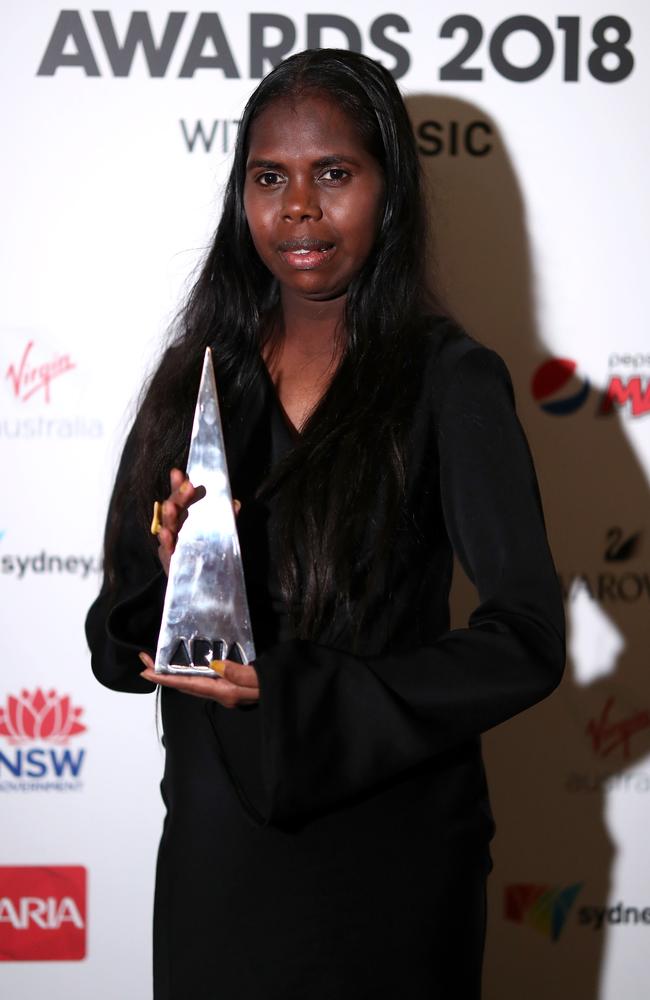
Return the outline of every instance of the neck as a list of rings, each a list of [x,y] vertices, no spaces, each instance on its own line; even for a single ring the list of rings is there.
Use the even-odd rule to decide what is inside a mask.
[[[283,291],[281,302],[282,310],[282,339],[285,347],[307,359],[326,356],[331,359],[339,347],[346,295],[329,300],[315,301],[294,296]]]

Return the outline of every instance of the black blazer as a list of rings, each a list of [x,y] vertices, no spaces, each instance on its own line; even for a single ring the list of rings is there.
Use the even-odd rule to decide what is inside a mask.
[[[328,872],[332,885],[364,884],[351,909],[364,921],[374,918],[373,881],[385,856],[400,857],[400,884],[429,863],[433,844],[439,860],[463,845],[485,846],[494,832],[480,752],[480,734],[544,698],[558,683],[565,663],[562,601],[546,537],[540,499],[528,446],[515,412],[511,382],[503,361],[447,321],[433,321],[420,345],[422,370],[408,441],[406,517],[393,552],[373,581],[366,619],[356,648],[344,621],[334,621],[317,642],[293,639],[277,587],[273,498],[256,502],[254,491],[267,470],[293,443],[271,381],[262,369],[254,391],[237,412],[226,414],[226,442],[233,492],[243,503],[238,523],[258,655],[260,705],[235,711],[163,688],[162,711],[167,754],[163,793],[169,811],[160,857],[157,906],[157,955],[170,948],[189,975],[173,945],[172,914],[206,896],[205,919],[231,918],[244,883],[249,906],[266,908],[270,892],[289,893],[292,905],[275,913],[279,928],[296,936],[309,921],[322,928],[328,913],[315,872]],[[148,537],[128,510],[115,556],[124,581],[111,599],[106,584],[88,614],[87,629],[94,671],[101,683],[116,690],[147,692],[154,687],[140,678],[139,649],[154,650],[166,583]],[[480,597],[466,628],[449,630],[448,599],[454,550]],[[214,874],[187,870],[187,846],[206,840],[219,859]],[[410,940],[429,932],[423,904],[406,923]],[[377,951],[377,979],[389,984],[391,976],[388,939]],[[262,945],[257,941],[264,984],[260,997],[274,996]],[[341,959],[351,996],[359,997],[348,960]],[[226,903],[223,871],[238,872]],[[221,972],[238,952],[234,938],[220,964]],[[438,873],[426,883],[432,900],[442,883]],[[337,913],[346,892],[333,891],[332,914]],[[396,882],[386,902],[394,910],[400,890]],[[277,996],[289,997],[286,968]],[[255,882],[243,877],[253,863]],[[247,995],[231,966],[241,997]],[[127,447],[118,479],[130,459]],[[321,968],[317,983],[330,983]],[[310,996],[320,996],[314,980]],[[303,887],[313,887],[308,902]]]

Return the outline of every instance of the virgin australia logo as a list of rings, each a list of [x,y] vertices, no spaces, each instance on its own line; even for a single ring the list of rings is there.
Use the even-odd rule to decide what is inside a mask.
[[[51,403],[51,385],[52,381],[71,371],[76,367],[67,354],[55,355],[48,360],[42,361],[36,361],[33,353],[35,344],[33,340],[29,340],[25,346],[19,360],[11,363],[5,373],[5,379],[9,380],[11,391],[16,399],[25,402],[38,393],[43,393],[42,397],[46,403]]]
[[[68,791],[81,789],[80,776],[86,749],[69,749],[67,745],[70,739],[86,731],[86,726],[79,720],[84,710],[73,705],[69,696],[59,696],[55,690],[44,691],[38,688],[31,692],[23,689],[18,696],[8,695],[5,708],[0,708],[0,736],[5,737],[10,748],[0,753],[0,791],[30,791],[45,790]]]

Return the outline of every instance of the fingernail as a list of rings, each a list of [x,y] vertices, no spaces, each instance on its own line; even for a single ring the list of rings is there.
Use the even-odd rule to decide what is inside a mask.
[[[179,493],[184,494],[189,490],[191,485],[189,481],[186,478],[179,488]]]
[[[222,660],[214,660],[210,662],[210,668],[218,674],[223,677],[225,674],[225,662]]]
[[[154,501],[152,519],[150,529],[151,535],[156,535],[160,532],[161,526],[162,506],[159,501]]]

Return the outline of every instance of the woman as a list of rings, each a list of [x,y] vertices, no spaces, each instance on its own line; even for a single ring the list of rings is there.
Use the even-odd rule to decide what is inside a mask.
[[[263,80],[244,111],[220,225],[173,342],[154,375],[126,446],[108,516],[105,584],[87,619],[96,677],[114,689],[144,693],[161,686],[166,758],[163,794],[168,810],[159,854],[155,910],[155,995],[158,1000],[381,1000],[479,997],[490,837],[493,832],[480,749],[480,733],[543,698],[558,684],[564,660],[562,609],[528,448],[515,414],[509,377],[501,360],[436,313],[425,291],[424,214],[413,134],[399,93],[389,73],[361,55],[324,49],[292,56]],[[204,346],[213,345],[233,494],[241,503],[238,525],[258,659],[251,666],[225,662],[221,678],[158,676],[151,670],[169,562],[183,518],[201,491],[182,475]],[[449,631],[448,601],[453,548],[477,586],[480,602],[465,629]],[[172,469],[158,551],[146,531],[151,499],[166,492]]]

